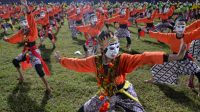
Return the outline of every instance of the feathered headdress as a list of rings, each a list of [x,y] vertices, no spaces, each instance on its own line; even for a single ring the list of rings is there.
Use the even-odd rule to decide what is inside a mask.
[[[101,48],[101,50],[103,50],[109,46],[110,44],[118,42],[118,39],[115,35],[114,37],[114,33],[110,31],[108,32],[104,31],[103,30],[97,38],[99,44]]]

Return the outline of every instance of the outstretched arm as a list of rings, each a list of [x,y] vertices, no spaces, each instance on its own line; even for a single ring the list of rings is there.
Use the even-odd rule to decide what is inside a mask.
[[[163,52],[145,52],[141,54],[132,55],[130,54],[125,54],[125,53],[121,55],[120,60],[120,69],[125,73],[129,73],[133,71],[135,69],[140,66],[146,65],[163,64],[164,62],[180,60],[183,59],[184,56],[186,51],[186,46],[184,45],[182,45],[179,53],[177,54],[170,54],[168,55]]]
[[[25,9],[27,13],[30,13],[30,10],[28,6],[27,0],[21,0],[21,4],[24,5]]]
[[[19,31],[15,34],[8,38],[5,36],[4,36],[3,40],[10,43],[15,44],[23,41],[23,35],[21,30]]]
[[[200,27],[200,19],[198,20],[197,20],[186,27],[185,32],[190,32]]]
[[[96,70],[95,57],[93,56],[86,58],[82,59],[72,58],[61,57],[58,51],[57,53],[56,51],[55,56],[57,60],[58,61],[59,61],[62,66],[68,69],[73,70],[79,72],[89,72],[96,73]]]
[[[88,30],[90,26],[91,25],[83,25],[79,26],[76,26],[76,29],[81,32],[88,32]]]
[[[157,32],[149,31],[149,36],[152,38],[154,38],[166,44],[170,43],[169,42],[169,39],[174,37],[175,36],[177,35],[174,33],[165,33]]]

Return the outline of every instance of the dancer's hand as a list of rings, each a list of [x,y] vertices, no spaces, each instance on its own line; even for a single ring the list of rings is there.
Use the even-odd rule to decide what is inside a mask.
[[[56,59],[57,62],[60,62],[61,58],[60,53],[59,51],[56,51],[54,55]]]
[[[28,5],[27,0],[21,0],[21,4],[25,6],[25,9],[26,13],[30,13],[31,12]]]
[[[3,40],[6,41],[7,39],[6,35],[5,37],[4,35]]]
[[[184,58],[186,52],[187,46],[187,44],[183,44],[180,49],[179,53],[178,54],[179,59],[180,57],[180,60]]]
[[[183,44],[180,49],[178,54],[170,54],[168,58],[168,61],[175,61],[183,59],[185,55],[187,46],[186,44]]]
[[[21,0],[21,4],[25,6],[27,6],[28,5],[27,0]]]

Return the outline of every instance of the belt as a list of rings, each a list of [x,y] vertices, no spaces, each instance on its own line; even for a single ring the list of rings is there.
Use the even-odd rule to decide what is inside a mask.
[[[139,99],[133,96],[128,92],[126,90],[130,87],[131,83],[128,81],[124,81],[126,82],[122,84],[117,86],[118,91],[115,93],[120,93],[125,95],[129,98],[138,103],[141,105],[140,101],[138,100]],[[97,94],[100,93],[101,90],[103,90],[103,88],[99,88],[101,89],[97,92]]]
[[[128,92],[125,90],[128,89],[130,87],[131,83],[129,81],[125,81],[125,83],[122,89],[118,90],[119,93],[123,93],[124,94],[129,98],[138,103],[141,105],[140,101],[138,100],[139,99],[133,96]]]

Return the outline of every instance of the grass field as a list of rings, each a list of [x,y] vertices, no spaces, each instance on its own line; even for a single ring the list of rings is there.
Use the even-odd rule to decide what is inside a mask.
[[[0,112],[67,112],[74,112],[78,110],[80,106],[96,93],[97,89],[95,77],[90,74],[83,73],[79,73],[65,69],[58,63],[56,61],[53,55],[55,51],[59,50],[63,56],[70,57],[76,57],[80,58],[84,56],[73,55],[75,51],[80,50],[83,54],[83,50],[82,46],[85,41],[83,37],[79,36],[77,41],[72,41],[71,37],[71,33],[65,23],[65,26],[61,28],[57,36],[58,39],[56,44],[57,48],[53,51],[51,50],[52,46],[48,39],[45,41],[46,47],[41,49],[42,56],[47,63],[52,74],[52,76],[47,78],[50,85],[53,89],[52,95],[49,96],[44,93],[45,88],[42,82],[37,75],[34,69],[30,69],[24,72],[25,80],[24,84],[18,84],[17,78],[18,74],[11,62],[13,58],[17,56],[21,52],[23,48],[21,45],[15,45],[9,44],[3,41],[1,36],[0,39]],[[200,99],[197,95],[197,92],[192,91],[187,88],[186,84],[188,77],[184,76],[180,78],[180,84],[176,86],[159,85],[145,84],[143,81],[151,77],[150,70],[151,66],[144,66],[146,67],[140,68],[128,75],[127,79],[133,84],[141,102],[145,108],[146,112],[200,112]],[[133,52],[130,53],[149,51],[164,51],[168,53],[171,52],[167,46],[149,38],[146,35],[146,38],[141,40],[136,40],[136,30],[135,26],[129,29],[133,31],[132,36],[132,46]],[[125,39],[121,41],[121,52],[126,52],[125,46],[127,45]]]

